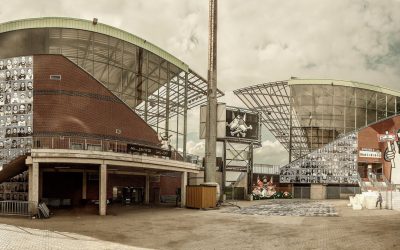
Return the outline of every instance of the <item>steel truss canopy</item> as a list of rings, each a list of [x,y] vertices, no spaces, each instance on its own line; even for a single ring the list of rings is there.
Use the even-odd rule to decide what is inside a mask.
[[[297,159],[333,141],[344,134],[354,131],[386,118],[400,113],[400,92],[379,86],[356,82],[324,79],[300,79],[294,78],[290,80],[266,83],[243,88],[234,91],[235,95],[250,109],[260,112],[262,117],[261,122],[277,139],[289,153],[290,161]]]

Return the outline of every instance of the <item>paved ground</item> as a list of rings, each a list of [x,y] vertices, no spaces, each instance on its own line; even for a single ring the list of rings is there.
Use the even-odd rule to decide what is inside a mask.
[[[210,210],[206,211],[186,209],[159,207],[155,208],[141,207],[110,207],[108,216],[102,217],[90,214],[89,208],[83,216],[81,211],[55,211],[53,218],[45,220],[33,220],[21,218],[0,217],[0,249],[130,249],[127,247],[138,247],[154,249],[333,249],[400,249],[400,212],[388,210],[370,210],[354,211],[346,206],[347,201],[330,201],[319,202],[319,207],[334,206],[339,216],[289,216],[289,212],[284,216],[234,213],[233,207],[225,207],[219,210]],[[266,201],[241,202],[237,205],[245,207],[258,206],[262,212],[273,205],[275,201]],[[278,203],[283,207],[305,206],[303,202],[296,200],[283,200]]]
[[[257,204],[247,207],[240,208],[235,207],[231,209],[226,209],[226,212],[251,215],[278,216],[338,216],[337,212],[334,205],[325,202],[315,201],[308,201],[296,200],[289,202],[286,200],[271,200],[266,204]]]
[[[94,238],[72,233],[36,229],[4,224],[0,224],[0,249],[33,249],[31,250],[40,249],[42,250],[47,249],[69,249],[73,250],[78,249],[118,249],[125,250],[146,249],[133,247],[111,242],[99,240]]]

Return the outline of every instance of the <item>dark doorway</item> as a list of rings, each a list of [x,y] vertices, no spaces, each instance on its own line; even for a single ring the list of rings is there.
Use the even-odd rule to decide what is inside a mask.
[[[43,198],[53,199],[57,201],[54,203],[59,203],[61,205],[68,205],[69,202],[71,206],[79,205],[82,198],[82,173],[70,172],[43,172]]]

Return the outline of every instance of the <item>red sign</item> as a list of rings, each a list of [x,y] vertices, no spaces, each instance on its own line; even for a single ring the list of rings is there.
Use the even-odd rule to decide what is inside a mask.
[[[395,141],[396,139],[396,135],[392,133],[389,133],[385,134],[378,134],[378,138],[379,142]]]

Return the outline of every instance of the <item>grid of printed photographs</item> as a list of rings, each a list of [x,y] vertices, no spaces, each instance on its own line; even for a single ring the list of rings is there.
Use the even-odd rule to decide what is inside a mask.
[[[32,111],[33,112],[33,56],[22,56],[5,59],[0,59],[0,168],[18,156],[29,153],[32,145],[33,123]]]
[[[311,153],[303,158],[297,160],[281,168],[280,173],[280,183],[311,183],[334,184],[358,184],[357,153],[358,149],[357,144],[357,133],[352,133],[333,142]]]

